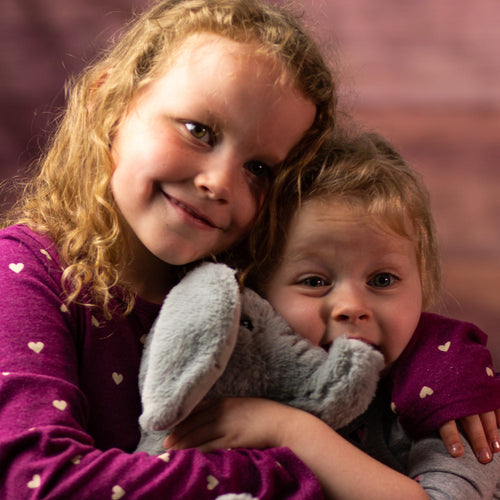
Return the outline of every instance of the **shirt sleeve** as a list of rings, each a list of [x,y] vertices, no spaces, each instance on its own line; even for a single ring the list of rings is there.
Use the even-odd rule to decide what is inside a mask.
[[[500,454],[494,454],[493,460],[488,464],[479,463],[465,437],[461,435],[465,451],[462,457],[454,458],[449,454],[438,433],[433,433],[416,440],[411,438],[388,407],[388,396],[382,387],[367,412],[341,432],[351,442],[380,462],[419,482],[431,500],[472,500],[500,498],[500,465]]]
[[[407,433],[415,439],[422,437],[436,430],[448,421],[493,410],[500,408],[500,376],[494,371],[491,354],[486,346],[488,336],[474,325],[433,314],[424,313],[410,342],[399,358],[391,368],[388,379],[392,408]]]
[[[11,500],[54,498],[71,498],[99,500],[179,498],[186,499],[211,499],[229,493],[246,493],[251,497],[262,499],[281,497],[292,499],[323,498],[319,484],[310,470],[287,448],[263,450],[222,450],[204,455],[196,450],[171,451],[159,457],[138,453],[128,453],[118,447],[99,449],[95,446],[95,437],[88,429],[94,410],[82,386],[80,364],[82,346],[74,331],[62,299],[59,272],[49,248],[32,244],[14,231],[4,230],[0,234],[0,499]]]

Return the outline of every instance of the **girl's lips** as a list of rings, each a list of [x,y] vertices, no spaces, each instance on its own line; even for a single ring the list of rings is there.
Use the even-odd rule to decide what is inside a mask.
[[[363,342],[368,345],[372,347],[373,349],[377,351],[382,352],[381,347],[367,340],[362,337],[354,336],[348,336],[350,335],[346,336],[350,339],[357,340]]]
[[[162,191],[163,195],[174,205],[178,207],[185,212],[194,218],[198,220],[212,228],[217,229],[221,229],[209,219],[198,212],[195,209],[188,205]]]

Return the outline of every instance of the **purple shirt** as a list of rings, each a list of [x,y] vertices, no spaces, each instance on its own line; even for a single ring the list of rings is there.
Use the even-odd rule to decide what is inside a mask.
[[[61,282],[61,267],[56,249],[50,240],[22,226],[14,226],[0,231],[0,497],[4,500],[29,498],[128,499],[158,499],[162,498],[203,499],[215,498],[225,493],[248,493],[260,499],[280,498],[301,499],[323,498],[320,487],[310,470],[287,448],[260,450],[223,450],[207,454],[192,450],[173,451],[160,457],[140,453],[132,454],[139,440],[138,419],[141,409],[137,380],[144,336],[149,330],[159,310],[159,306],[139,300],[131,315],[106,321],[98,310],[74,304],[65,307]]]
[[[486,347],[487,335],[472,324],[447,318],[434,314],[424,313],[408,345],[391,369],[389,376],[389,389],[391,393],[393,411],[397,414],[401,424],[409,435],[416,439],[424,436],[436,430],[447,421],[500,408],[500,377],[494,372],[491,354]]]

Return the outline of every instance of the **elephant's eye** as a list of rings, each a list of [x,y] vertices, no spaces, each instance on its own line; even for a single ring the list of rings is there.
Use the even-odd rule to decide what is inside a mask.
[[[247,329],[251,331],[253,331],[253,325],[250,319],[247,317],[242,316],[240,320],[240,325]]]

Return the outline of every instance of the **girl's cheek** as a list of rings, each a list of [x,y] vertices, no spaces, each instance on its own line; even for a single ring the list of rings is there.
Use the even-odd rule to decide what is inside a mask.
[[[293,302],[290,302],[289,311],[289,318],[288,322],[294,331],[302,337],[310,341],[313,345],[317,346],[320,345],[324,332],[325,327],[320,318],[319,314],[314,309],[301,307],[300,303],[295,305]]]

